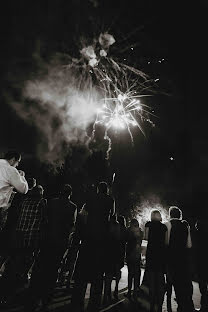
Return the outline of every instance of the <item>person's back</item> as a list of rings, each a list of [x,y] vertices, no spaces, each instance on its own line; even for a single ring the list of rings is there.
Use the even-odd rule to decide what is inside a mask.
[[[8,212],[8,208],[10,207],[13,197],[13,189],[15,188],[16,191],[25,194],[28,192],[28,185],[26,180],[25,179],[25,173],[21,170],[18,171],[16,168],[21,160],[21,156],[18,152],[14,151],[10,151],[5,154],[5,155],[4,159],[0,159],[0,229],[1,231],[4,227],[6,222]]]
[[[60,197],[49,200],[48,202],[47,217],[48,215],[47,234],[47,243],[50,243],[54,245],[65,244],[67,243],[69,236],[69,235],[74,224],[75,219],[76,205],[71,201],[67,198],[63,198]]]
[[[169,265],[171,265],[178,268],[178,267],[182,267],[182,265],[187,265],[187,245],[188,229],[185,223],[184,223],[180,220],[176,219],[172,219],[171,221],[170,219],[171,226],[169,243],[168,250],[168,259]]]
[[[96,194],[94,194],[86,204],[86,210],[88,214],[87,221],[87,232],[90,238],[97,239],[99,240],[106,233],[108,225],[109,218],[113,211],[114,207],[114,202],[112,198],[105,192],[100,191]]]
[[[206,214],[202,216],[204,217],[200,217],[195,226],[196,228],[196,265],[198,281],[201,297],[200,304],[201,302],[201,310],[199,311],[208,311],[208,290],[207,292],[208,286],[208,269],[207,265],[208,261],[208,255],[207,251],[205,247],[205,240],[207,236],[208,238],[208,218]]]
[[[139,260],[141,256],[141,245],[143,234],[138,224],[132,224],[127,230],[127,238],[126,253],[126,257],[128,262],[134,262]]]
[[[114,272],[112,273],[116,274],[116,268],[118,265],[120,258],[120,228],[116,215],[112,216],[109,222],[106,238],[105,243],[106,258],[105,261],[105,271],[110,272]],[[104,249],[104,244],[103,247]]]
[[[193,288],[190,269],[188,258],[188,251],[192,246],[190,233],[190,229],[187,221],[182,220],[182,212],[179,208],[175,206],[170,206],[169,211],[170,221],[166,223],[167,228],[168,232],[168,246],[167,269],[168,283],[173,285],[175,292],[177,300],[178,306],[178,310],[183,311],[192,311],[194,307],[192,298],[193,292]]]
[[[146,269],[153,271],[159,271],[163,272],[165,268],[165,242],[166,232],[167,230],[165,225],[158,220],[153,220],[146,223],[145,227],[148,228],[149,233],[148,234],[148,241],[146,253]]]
[[[33,178],[29,178],[27,179],[28,185],[28,193],[26,194],[24,194],[16,192],[12,201],[11,205],[8,210],[8,214],[4,230],[8,231],[11,229],[15,229],[17,224],[18,218],[20,214],[20,209],[23,202],[26,199],[30,196],[30,192],[36,185],[36,180]]]
[[[140,267],[141,257],[141,248],[142,236],[142,232],[139,226],[137,219],[132,219],[130,225],[127,230],[127,234],[126,239],[127,243],[126,248],[126,259],[128,270],[128,291],[127,296],[130,300],[131,294],[132,284],[133,282],[134,296],[136,300],[138,286],[140,285],[140,281],[141,271]]]
[[[66,183],[62,188],[59,197],[48,201],[47,210],[48,210],[47,217],[47,223],[44,242],[41,246],[38,256],[33,268],[30,284],[28,300],[26,303],[26,311],[31,311],[31,305],[38,303],[41,298],[43,303],[44,302],[48,303],[51,293],[51,291],[54,287],[56,283],[58,275],[58,269],[60,268],[64,253],[67,247],[70,231],[74,222],[72,215],[76,218],[75,210],[77,206],[70,201],[70,197],[72,193],[72,186]],[[33,302],[34,300],[38,302]]]
[[[120,226],[120,259],[121,269],[124,265],[125,258],[126,252],[126,246],[127,234],[126,221],[124,217],[124,216],[119,215],[118,217],[118,221]]]
[[[14,151],[11,151],[7,152],[4,159],[0,159],[0,207],[7,207],[9,203],[9,201],[14,187],[18,192],[25,194],[27,193],[28,189],[28,185],[25,179],[23,171],[18,171],[16,168],[21,160],[21,156],[18,152]]]
[[[46,208],[46,201],[43,197],[43,190],[42,186],[38,185],[31,190],[26,197],[22,202],[20,206],[20,211],[16,227],[17,243],[18,247],[30,247],[28,246],[38,247],[39,245],[42,233],[42,227],[45,220]]]
[[[207,273],[208,271],[208,265],[207,267],[208,259],[208,255],[207,251],[205,247],[205,238],[208,237],[208,218],[205,216],[202,220],[202,218],[197,221],[196,226],[196,243],[197,263],[199,267],[203,267],[204,270],[205,268]]]
[[[95,219],[100,223],[106,223],[109,219],[109,215],[112,204],[113,206],[113,201],[111,197],[110,196],[106,194],[98,193],[93,197],[91,202],[92,206],[93,207],[89,207],[88,211],[90,220]]]

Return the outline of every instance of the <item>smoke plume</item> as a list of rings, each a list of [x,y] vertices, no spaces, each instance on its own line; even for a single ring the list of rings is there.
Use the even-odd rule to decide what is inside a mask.
[[[34,125],[38,129],[39,135],[38,157],[43,161],[60,164],[66,155],[71,143],[79,143],[88,144],[89,138],[86,132],[87,127],[94,122],[100,99],[100,95],[90,81],[81,82],[82,76],[72,69],[59,65],[54,66],[49,66],[46,74],[41,75],[37,78],[27,81],[26,82],[23,89],[23,100],[18,102],[13,102],[12,104],[19,116],[27,122]]]

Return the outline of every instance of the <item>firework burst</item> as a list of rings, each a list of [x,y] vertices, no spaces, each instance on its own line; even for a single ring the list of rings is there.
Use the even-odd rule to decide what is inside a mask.
[[[79,87],[90,85],[96,86],[97,89],[102,96],[99,107],[96,111],[96,117],[91,138],[93,141],[97,124],[103,125],[105,129],[104,139],[107,139],[109,143],[107,153],[107,157],[108,159],[111,148],[111,140],[108,131],[113,128],[116,132],[127,129],[133,145],[132,127],[138,127],[143,134],[144,134],[141,124],[145,121],[149,122],[154,127],[154,123],[149,119],[148,115],[153,115],[150,111],[149,107],[141,102],[142,98],[149,96],[148,92],[152,89],[152,84],[153,80],[149,79],[145,73],[133,67],[118,61],[108,56],[110,46],[114,44],[115,40],[113,36],[107,33],[104,33],[99,36],[98,40],[94,40],[93,45],[84,46],[80,51],[81,57],[80,59],[75,59],[69,64],[69,68],[74,68],[79,71],[80,77]]]
[[[115,44],[115,39],[110,33],[102,33],[89,44],[83,43],[79,50],[79,56],[74,58],[67,54],[57,53],[51,62],[45,66],[45,74],[38,75],[31,80],[26,81],[23,92],[24,99],[35,101],[36,107],[31,102],[28,106],[30,111],[27,115],[24,104],[19,103],[18,111],[25,120],[35,119],[37,126],[45,136],[47,138],[49,155],[52,150],[58,150],[54,147],[60,146],[60,137],[63,142],[69,143],[76,141],[82,142],[87,145],[96,146],[96,134],[100,124],[104,131],[104,138],[108,144],[107,153],[107,159],[111,148],[111,137],[109,130],[113,130],[117,133],[126,129],[133,143],[132,127],[137,127],[144,133],[142,126],[142,121],[148,121],[154,125],[149,119],[150,109],[142,101],[145,96],[149,96],[154,88],[154,81],[149,79],[147,75],[138,69],[111,56],[111,46]],[[48,123],[40,122],[39,116],[45,120],[47,114]],[[37,114],[36,111],[45,111],[45,115]],[[93,124],[93,129],[91,134],[89,134],[89,129]],[[54,125],[54,120],[58,121]]]

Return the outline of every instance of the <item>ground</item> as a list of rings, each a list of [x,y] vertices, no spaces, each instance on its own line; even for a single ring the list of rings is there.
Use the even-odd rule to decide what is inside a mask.
[[[111,304],[110,306],[100,309],[100,312],[109,311],[111,312],[116,311],[122,312],[133,311],[138,311],[139,302],[137,303],[131,302],[124,296],[127,291],[127,268],[125,265],[122,271],[122,277],[120,281],[119,288],[119,301]],[[71,296],[68,291],[66,291],[64,287],[56,287],[55,293],[53,301],[48,308],[48,311],[67,312],[72,310],[70,308]],[[193,298],[195,309],[200,309],[200,294],[198,284],[199,283],[193,282],[193,290],[194,288]],[[22,308],[20,304],[15,304],[7,308],[1,308],[1,312],[9,312],[22,311]],[[172,308],[173,312],[177,312],[177,304],[174,298],[174,294],[173,292],[172,301]],[[85,299],[86,307],[89,297],[90,285],[88,285]],[[163,305],[163,312],[167,312],[166,303],[166,296]],[[145,308],[145,299],[141,299],[143,301],[139,303],[143,306],[143,311],[147,311]],[[112,285],[112,289],[114,289],[115,282],[113,281]],[[141,279],[143,275],[144,271],[143,269]],[[141,307],[140,310],[141,312]]]

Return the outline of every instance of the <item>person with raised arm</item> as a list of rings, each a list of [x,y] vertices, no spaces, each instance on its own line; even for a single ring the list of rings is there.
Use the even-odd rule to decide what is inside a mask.
[[[25,194],[28,192],[28,184],[25,178],[25,174],[24,171],[20,170],[19,171],[16,169],[19,164],[21,160],[21,154],[15,151],[8,151],[5,155],[4,159],[0,159],[0,228],[2,229],[4,226],[6,220],[7,210],[9,208],[11,201],[14,188],[17,192]]]

